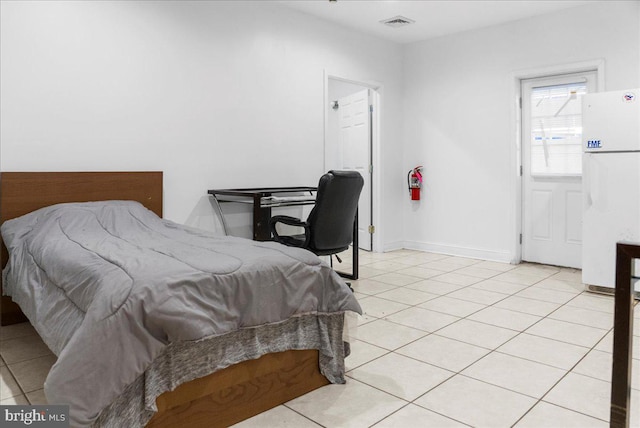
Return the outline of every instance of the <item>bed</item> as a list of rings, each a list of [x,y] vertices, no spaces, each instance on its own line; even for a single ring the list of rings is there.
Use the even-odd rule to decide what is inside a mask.
[[[117,396],[105,395],[110,403],[96,412],[80,397],[73,397],[78,403],[77,425],[166,427],[173,426],[228,426],[331,382],[344,383],[344,357],[348,350],[343,343],[344,313],[348,311],[360,312],[359,307],[341,279],[324,265],[318,265],[301,253],[290,253],[287,247],[274,247],[275,243],[238,242],[231,240],[216,243],[239,253],[267,252],[256,260],[268,260],[272,257],[296,259],[294,268],[286,268],[286,277],[298,278],[299,269],[311,268],[324,278],[326,290],[332,290],[330,300],[338,299],[340,310],[308,310],[258,325],[244,324],[237,330],[207,330],[185,333],[161,332],[158,346],[149,354],[148,363],[135,362],[136,369],[144,371],[132,378],[137,372],[119,361],[131,358],[125,351],[111,357],[118,365],[92,351],[85,351],[73,341],[84,333],[89,342],[99,336],[98,347],[104,338],[117,335],[102,330],[102,324],[89,332],[53,335],[48,330],[65,323],[81,332],[82,317],[54,315],[52,303],[39,309],[30,292],[16,292],[16,279],[4,284],[16,301],[20,302],[43,339],[59,357],[47,381],[55,386],[44,384],[57,397],[69,397],[67,389],[76,389],[55,377],[70,374],[55,368],[76,364],[81,377],[84,352],[108,369],[118,369],[117,378],[122,381],[120,372],[129,373],[125,387],[113,389],[110,376],[99,390],[118,390]],[[64,173],[3,173],[0,179],[1,193],[0,222],[21,217],[13,223],[43,224],[64,208],[89,213],[105,224],[118,223],[110,215],[121,210],[135,213],[135,219],[152,216],[149,222],[164,233],[168,222],[162,220],[162,172],[68,172]],[[2,325],[25,319],[20,309],[8,297],[2,296]],[[99,299],[89,300],[91,313],[95,313],[94,307],[110,307],[107,303],[118,306],[102,318],[128,321],[130,317],[120,317],[122,303]],[[145,312],[143,336],[160,330],[158,321]],[[99,202],[82,203],[88,201],[138,201],[103,205]],[[7,264],[8,252],[2,243],[2,266]],[[206,239],[197,231],[186,231],[202,242]],[[151,306],[154,300],[150,298],[133,307]],[[74,304],[82,308],[84,293]],[[42,312],[53,314],[50,318],[40,320]],[[12,253],[19,253],[12,236]],[[162,251],[171,252],[173,247],[165,244]],[[319,278],[307,275],[311,284]],[[232,274],[230,266],[222,275]],[[91,394],[91,389],[85,389],[83,395]],[[9,273],[21,270],[13,266]],[[252,274],[261,268],[252,267]],[[236,270],[243,273],[244,265]],[[152,316],[160,312],[153,309]],[[73,352],[68,351],[74,342]],[[226,323],[215,321],[215,325]]]

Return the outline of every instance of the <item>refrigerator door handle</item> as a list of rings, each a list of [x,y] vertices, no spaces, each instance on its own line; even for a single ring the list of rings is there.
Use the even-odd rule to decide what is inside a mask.
[[[585,202],[585,209],[589,208],[593,205],[593,201],[591,191],[591,173],[590,169],[591,161],[591,154],[585,153],[583,161],[583,189],[585,196],[584,200]]]

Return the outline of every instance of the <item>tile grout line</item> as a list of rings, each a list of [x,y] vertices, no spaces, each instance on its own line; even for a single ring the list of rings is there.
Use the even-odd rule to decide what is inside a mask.
[[[529,297],[522,297],[525,298],[541,301],[547,303],[558,304],[559,306],[555,309],[544,316],[540,316],[539,315],[540,319],[531,325],[526,328],[526,329],[521,331],[512,338],[504,342],[506,343],[523,333],[531,327],[544,319],[548,318],[552,320],[559,321],[572,324],[581,325],[594,328],[599,328],[597,327],[589,326],[584,324],[580,324],[569,321],[561,320],[557,320],[553,318],[549,318],[550,314],[551,315],[565,306],[572,306],[567,304],[582,295],[586,293],[584,290],[577,294],[576,294],[570,299],[564,303],[550,302]],[[542,401],[545,396],[563,379],[568,375],[568,373],[572,372],[575,367],[592,351],[596,349],[595,348],[604,339],[611,329],[605,333],[591,348],[588,348],[589,350],[568,370],[549,365],[547,366],[552,367],[558,369],[565,370],[566,373],[539,399],[531,408],[520,417],[516,423],[529,413],[529,411],[535,407],[538,403]],[[508,294],[506,295],[505,299],[501,299],[489,305],[486,305],[486,307],[473,312],[468,314],[464,317],[460,317],[456,322],[460,319],[465,319],[474,314],[489,307],[491,307],[507,298],[519,293],[534,286],[540,282],[544,280],[552,277],[562,271],[558,271],[544,278],[542,278],[536,282],[525,287],[525,288],[514,293]],[[492,354],[493,352],[500,353],[496,348],[489,351],[489,353],[470,364],[457,373],[463,376],[467,377],[460,372],[479,361],[488,355]],[[484,280],[492,278],[493,277],[487,278],[482,279],[476,283],[461,287],[460,289],[449,292],[438,296],[439,297],[445,296],[452,293],[465,288],[471,287],[483,281]],[[407,346],[409,344],[435,333],[441,329],[454,323],[450,323],[444,326],[439,329],[432,332],[426,332],[427,334],[421,338],[417,339],[413,341],[409,342],[403,346]],[[560,340],[538,336],[550,340],[558,341],[558,342],[567,344],[575,346],[582,346],[578,345],[572,343],[566,342]],[[577,306],[578,309],[592,310],[596,312],[601,312],[606,313],[603,311],[599,311],[594,309],[581,307]],[[584,415],[588,417],[592,417],[591,415],[587,415],[581,412],[571,409],[566,409],[573,412]],[[402,346],[395,349],[387,352],[383,355],[387,355],[390,353],[396,353],[396,351],[402,347]],[[534,315],[525,312],[521,312],[510,309],[503,308],[503,309],[525,314],[530,315]],[[403,309],[404,310],[415,307],[420,307],[418,306],[424,302],[422,302],[415,305],[410,306],[409,308]],[[441,384],[435,386],[435,387],[430,389],[429,391],[425,392],[425,394],[441,385],[443,383],[439,383]],[[380,297],[382,299],[389,300],[387,301],[398,303],[402,303],[395,301],[391,300]],[[412,284],[408,284],[404,286],[396,286],[394,289],[401,287],[406,287]],[[376,320],[383,319],[387,320],[383,317],[384,318],[371,317]],[[489,384],[510,391],[509,389],[487,383]],[[446,314],[451,316],[451,314],[447,313],[440,312],[436,310],[435,312]],[[401,312],[402,310],[386,315],[390,316],[398,312]],[[484,323],[492,326],[504,328],[500,326],[496,326],[492,324]],[[558,407],[563,407],[552,403],[548,403]],[[467,343],[455,339],[447,338],[453,340],[460,341],[458,342]],[[415,360],[426,364],[430,364],[423,361]],[[541,364],[545,364],[531,360],[527,360],[534,362]],[[572,281],[558,280],[565,282],[570,282]],[[391,319],[386,321],[394,323]],[[561,291],[559,290],[548,289],[554,291]],[[520,394],[522,394],[516,391],[511,391]],[[357,367],[367,364],[364,363]],[[481,320],[476,322],[482,322]],[[593,378],[597,380],[601,379]],[[526,361],[527,359],[522,358]],[[426,279],[431,279],[430,277]],[[419,289],[415,291],[420,291]],[[486,291],[491,291],[490,289]],[[380,292],[379,294],[385,292]],[[450,298],[455,298],[454,296]],[[432,298],[428,300],[433,300]],[[604,330],[603,328],[599,330]],[[378,346],[373,344],[372,344],[374,346]],[[583,347],[586,349],[588,347]],[[597,419],[601,420],[598,418],[594,418]],[[375,294],[371,296],[375,296]],[[499,345],[501,346],[505,344]],[[447,417],[449,416],[443,415]],[[437,297],[433,298],[436,299]],[[390,415],[386,416],[389,417]],[[395,323],[401,325],[401,324]],[[406,326],[404,327],[410,327]],[[454,272],[456,271],[451,271]],[[427,308],[422,308],[425,309]],[[474,321],[476,320],[471,320]],[[478,345],[473,345],[476,346]],[[398,354],[401,355],[403,354]],[[508,355],[510,354],[505,354]],[[410,358],[412,357],[407,357]],[[434,366],[437,367],[439,366]],[[382,391],[385,392],[387,391]],[[531,397],[534,398],[536,397]]]
[[[560,379],[551,386],[543,396],[539,398],[537,402],[516,422],[516,424],[530,412],[538,403],[543,402],[551,404],[556,405],[555,403],[544,401],[544,398],[578,366],[586,357],[590,352],[592,352],[610,331],[613,331],[613,326],[607,333],[590,348],[588,352],[583,355]],[[601,418],[586,414],[582,412],[572,409],[567,409],[574,412],[600,420],[602,420]],[[607,419],[603,422],[609,422]],[[586,376],[595,379],[597,379],[592,377]],[[572,373],[578,375],[578,373]]]
[[[409,342],[402,346],[406,346],[419,340],[431,334],[434,334],[452,324],[461,320],[462,319],[466,319],[470,316],[496,304],[524,290],[519,291],[511,294],[507,294],[504,298],[497,301],[490,305],[485,305],[485,307],[478,310],[470,313],[463,317],[442,312],[438,312],[448,315],[458,317],[459,319],[453,322],[431,332],[426,332],[427,334],[422,337]],[[439,296],[440,297],[447,296],[450,294],[472,286],[483,281],[482,279],[477,282],[466,286],[463,286],[457,290],[454,290]],[[416,328],[397,323],[393,321],[384,318],[372,317],[376,320],[383,320],[402,326],[410,328],[421,331],[425,331]],[[389,314],[386,316],[390,316],[397,313],[410,308],[408,308],[405,308]],[[411,308],[418,307],[422,304],[427,302],[422,302],[415,305],[409,306]],[[478,346],[473,344],[462,341],[455,339],[451,340],[456,340],[462,343],[469,344],[469,345]],[[491,324],[483,323],[483,324],[501,328],[505,328],[503,327],[495,326]],[[388,301],[396,303],[400,303],[401,302],[396,302],[388,299],[380,298]],[[525,289],[532,287],[535,283],[528,286]],[[481,321],[477,321],[469,319],[469,321],[479,322]],[[463,301],[467,303],[467,301],[460,299],[455,299]],[[539,282],[549,277],[546,277],[537,282]],[[513,339],[512,338],[505,342],[505,343]],[[434,298],[429,300],[434,300],[438,297]],[[364,325],[374,321],[369,322],[362,325]],[[389,352],[396,352],[394,350]],[[500,275],[499,273],[494,276]],[[439,336],[442,337],[447,337],[445,336]],[[370,344],[376,346],[378,345]],[[484,349],[489,349],[488,347]],[[461,269],[465,267],[461,267]],[[517,335],[513,337],[517,337]],[[449,297],[452,298],[456,297]],[[531,326],[527,327],[530,328]],[[455,269],[458,270],[460,269]],[[451,271],[454,272],[456,271]],[[552,276],[554,275],[549,275]],[[402,287],[404,286],[399,286]],[[424,309],[426,308],[421,308]],[[541,318],[542,319],[545,317]]]
[[[288,409],[303,417],[308,420],[317,425],[324,428],[329,428],[324,425],[323,425],[300,412],[288,406],[287,405],[288,402],[286,402],[281,405]],[[292,401],[294,400],[289,400]]]
[[[541,318],[539,320],[524,329],[520,331],[514,336],[495,348],[490,350],[487,354],[463,368],[463,369],[459,371],[439,384],[430,389],[411,402],[415,404],[414,401],[428,393],[436,388],[454,376],[459,375],[463,376],[468,377],[461,373],[461,372],[465,370],[472,365],[494,353],[501,353],[497,349],[510,341],[524,333],[529,329],[543,320],[548,318],[548,319],[577,325],[583,325],[585,324],[580,324],[569,321],[562,320],[558,320],[548,317],[565,306],[572,306],[567,304],[586,293],[584,290],[577,294],[576,294],[570,299],[564,303],[550,302],[529,297],[522,297],[547,303],[558,304],[559,306],[544,316],[538,316]],[[589,353],[594,350],[597,345],[607,336],[612,329],[611,327],[602,337],[590,348],[584,347],[586,349],[590,349],[568,370],[564,369],[553,366],[543,363],[536,361],[523,358],[523,360],[529,361],[555,368],[560,369],[565,371],[561,378],[552,385],[543,396],[537,399],[536,403],[531,406],[513,425],[517,424],[521,420],[537,405],[548,395],[550,391],[558,385],[567,375],[573,371],[580,362],[584,360]],[[475,321],[467,318],[487,308],[492,307],[497,307],[496,304],[503,301],[508,298],[529,289],[539,283],[547,279],[551,278],[562,271],[557,271],[552,274],[542,278],[535,282],[526,286],[525,288],[516,292],[510,294],[506,294],[504,298],[487,305],[483,308],[468,314],[464,317],[460,317],[459,319],[440,328],[432,332],[429,332],[424,336],[418,339],[411,341],[404,345],[391,351],[384,354],[384,355],[388,355],[390,353],[396,353],[397,350],[401,348],[417,341],[432,334],[435,334],[440,330],[462,319],[467,319],[470,321]],[[500,275],[499,273],[489,278],[481,278],[478,282],[464,286],[457,290],[452,291],[439,296],[427,301],[432,300],[458,291],[467,288],[471,287],[486,280],[494,277]],[[527,396],[536,399],[536,397],[532,397],[526,394],[523,394],[519,392],[510,390],[511,389],[506,388],[486,382],[484,382],[490,385],[504,389],[509,391]],[[532,335],[550,340],[554,340],[563,343],[576,346],[582,346],[575,344],[555,339],[549,338],[543,336],[539,336],[532,334]],[[594,417],[581,412],[571,409],[566,409],[574,412],[589,417]],[[425,302],[422,302],[415,305],[410,306],[410,308],[414,308]],[[506,327],[497,326],[487,323],[482,323],[491,326],[502,328]],[[521,313],[529,315],[534,315],[525,312],[513,311],[516,312]],[[421,360],[413,359],[422,363],[429,364]],[[377,319],[384,319],[389,322],[394,322],[383,318],[379,318],[373,317]],[[581,309],[593,310],[589,308],[577,307]],[[449,339],[458,341],[462,343],[467,343],[455,339],[447,338]],[[380,298],[387,300],[391,302],[396,302],[382,297]],[[387,315],[389,316],[402,311],[402,310]],[[484,381],[473,378],[469,378],[482,382]],[[405,287],[412,284],[408,284],[400,287]],[[593,311],[606,313],[603,311],[599,311],[595,310]],[[570,281],[558,280],[565,282],[572,282]],[[443,369],[442,368],[431,364],[430,365]],[[505,308],[501,308],[499,309],[512,310]],[[557,290],[549,289],[552,291],[561,291]],[[464,268],[462,267],[451,272]],[[595,327],[584,325],[588,327],[597,328]],[[513,356],[511,357],[518,358],[522,358]],[[526,285],[524,284],[516,284],[519,285]],[[476,321],[481,323],[483,321]],[[470,344],[470,345],[477,346],[477,345]],[[363,363],[361,366],[363,365],[368,363]],[[490,289],[485,291],[491,291]],[[455,298],[454,296],[449,298]],[[444,335],[439,337],[445,337]],[[556,404],[550,403],[548,403],[554,405]],[[596,418],[594,418],[600,420],[602,419]],[[430,277],[426,279],[431,279]],[[400,303],[399,301],[395,303]],[[451,315],[450,313],[446,315]],[[404,327],[409,327],[408,325]],[[604,330],[603,328],[599,330]],[[516,331],[515,329],[511,331]],[[503,353],[505,355],[510,355]],[[402,355],[401,353],[397,355]],[[562,407],[561,405],[557,407]],[[409,309],[407,308],[403,310]],[[395,323],[401,325],[401,324]],[[372,360],[373,361],[377,359]]]
[[[9,398],[13,398],[15,399],[16,397],[23,396],[28,403],[30,404],[30,402],[22,386],[13,372],[9,366],[10,365],[6,365],[7,370],[9,373],[14,382],[17,386],[20,392],[20,394],[12,396],[13,397],[6,397]]]
[[[489,351],[487,354],[472,362],[457,372],[437,366],[408,356],[401,354],[397,354],[414,360],[440,369],[450,371],[453,375],[444,380],[417,397],[413,400],[409,402],[413,404],[417,405],[422,408],[425,408],[414,402],[417,400],[435,389],[455,376],[458,375],[462,376],[490,385],[515,393],[526,396],[528,395],[515,391],[496,385],[464,375],[462,372],[472,365],[483,359],[487,356],[495,352],[495,349],[483,348]],[[438,329],[433,332],[427,332],[427,334],[419,338],[409,342],[374,359],[360,365],[359,367],[381,358],[384,356],[391,354],[395,354],[397,350],[401,348],[417,341],[432,334],[434,334],[438,331],[443,329],[450,325],[455,323],[462,319],[466,319],[470,316],[489,307],[494,306],[492,305],[512,296],[514,293],[511,294],[507,295],[502,299],[495,302],[491,305],[486,305],[486,307],[477,310],[468,314],[464,317],[458,317],[459,319]],[[382,392],[392,395],[400,399],[404,399],[396,396],[373,385],[369,385],[369,384],[360,380],[351,377],[351,379],[354,379]],[[462,287],[458,290],[454,290],[444,295],[449,294],[472,286],[477,283],[481,282],[486,279],[481,279],[475,283],[467,285]],[[448,339],[457,341],[461,343],[467,343],[456,339],[446,338]],[[511,338],[498,346],[501,346],[505,343],[514,338]],[[414,305],[410,307],[418,307],[421,303]],[[441,415],[447,417],[450,419],[457,420],[445,415]],[[394,321],[389,321],[383,318],[376,318],[379,319],[384,319],[385,321],[392,322]],[[473,346],[477,346],[479,345],[468,344]],[[398,325],[402,325],[403,324],[394,323]],[[396,313],[402,311],[402,310],[395,312]],[[534,285],[532,283],[529,287]],[[499,273],[494,276],[500,275]],[[491,324],[485,324],[492,326]],[[434,411],[430,409],[426,410]],[[540,280],[547,279],[544,278]],[[443,335],[439,337],[444,337]],[[391,300],[385,299],[389,301]],[[377,423],[381,421],[375,422]],[[405,326],[403,327],[409,327]],[[536,397],[530,397],[535,398]],[[460,300],[462,299],[457,299]],[[391,315],[393,314],[388,314]],[[450,315],[452,314],[447,314]],[[469,320],[472,321],[474,320]],[[420,329],[415,329],[418,330]],[[514,336],[515,337],[518,335]],[[367,343],[369,342],[364,342]],[[376,346],[378,345],[373,345]],[[479,347],[482,348],[484,347]],[[353,370],[356,368],[352,369]],[[436,413],[438,412],[433,412]]]

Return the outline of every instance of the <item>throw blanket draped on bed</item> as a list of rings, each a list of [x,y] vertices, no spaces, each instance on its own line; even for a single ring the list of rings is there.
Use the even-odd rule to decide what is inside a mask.
[[[73,426],[87,426],[135,380],[141,375],[168,344],[222,335],[239,329],[280,322],[298,316],[317,313],[361,312],[360,307],[342,279],[329,267],[310,252],[269,242],[257,242],[239,238],[217,238],[210,234],[161,219],[136,202],[112,201],[54,205],[6,222],[2,225],[2,236],[11,256],[4,273],[4,289],[23,309],[47,344],[58,357],[45,382],[45,392],[51,403],[69,403]]]

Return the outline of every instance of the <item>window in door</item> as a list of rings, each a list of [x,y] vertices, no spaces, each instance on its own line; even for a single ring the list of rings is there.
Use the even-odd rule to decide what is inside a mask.
[[[557,85],[535,87],[531,89],[530,100],[531,142],[531,174],[542,176],[580,176],[582,171],[581,144],[582,127],[581,104],[581,98],[587,91],[587,82],[583,81]]]

